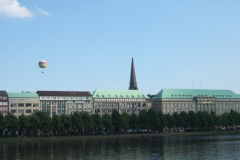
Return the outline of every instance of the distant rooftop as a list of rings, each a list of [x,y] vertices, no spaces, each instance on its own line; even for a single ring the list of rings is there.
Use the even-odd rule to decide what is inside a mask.
[[[38,96],[91,96],[91,93],[88,91],[38,91],[36,92],[40,95]]]
[[[8,96],[6,91],[4,90],[0,90],[0,96]]]
[[[155,95],[152,99],[167,98],[192,98],[197,96],[204,97],[208,97],[225,98],[240,98],[240,94],[235,94],[233,91],[229,90],[214,90],[208,89],[163,89]]]
[[[149,98],[149,97],[138,90],[95,90],[93,93],[93,98]]]
[[[39,98],[39,97],[37,93],[8,93],[8,97],[11,98]]]

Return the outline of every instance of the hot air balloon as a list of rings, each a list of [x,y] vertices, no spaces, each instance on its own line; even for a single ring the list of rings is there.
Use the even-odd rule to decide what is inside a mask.
[[[47,67],[47,61],[43,60],[41,60],[41,62],[40,60],[38,64],[39,66],[39,67],[44,69],[45,68]],[[44,73],[43,70],[42,73]]]

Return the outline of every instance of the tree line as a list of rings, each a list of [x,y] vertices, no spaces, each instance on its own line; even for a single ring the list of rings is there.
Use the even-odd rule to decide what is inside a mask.
[[[183,112],[171,114],[164,114],[160,111],[156,112],[153,108],[148,110],[141,110],[138,115],[133,113],[130,115],[127,113],[119,114],[118,110],[114,110],[111,115],[105,113],[102,117],[98,114],[90,114],[86,112],[75,112],[69,115],[53,115],[52,118],[45,112],[41,111],[35,113],[28,117],[23,114],[18,117],[9,112],[5,117],[0,112],[0,134],[7,130],[12,134],[16,134],[17,131],[19,134],[24,133],[35,135],[39,133],[49,133],[50,131],[54,134],[67,133],[80,133],[78,134],[95,133],[125,132],[131,131],[135,132],[141,130],[156,131],[161,132],[167,129],[175,130],[179,129],[190,130],[194,131],[211,130],[225,127],[226,129],[235,128],[240,124],[240,114],[232,109],[229,113],[225,113],[221,115],[218,115],[214,112],[209,113],[205,111],[193,112],[194,111],[187,112]]]

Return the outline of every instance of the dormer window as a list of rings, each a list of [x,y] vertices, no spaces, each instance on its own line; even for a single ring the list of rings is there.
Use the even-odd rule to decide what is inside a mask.
[[[98,93],[96,96],[99,97]]]
[[[131,96],[134,97],[134,95]]]
[[[124,96],[120,95],[121,98]]]
[[[118,97],[116,94],[115,97]]]

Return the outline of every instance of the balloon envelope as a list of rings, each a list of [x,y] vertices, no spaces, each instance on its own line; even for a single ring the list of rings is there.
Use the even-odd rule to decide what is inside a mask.
[[[47,66],[47,61],[43,60],[41,60],[41,62],[40,60],[38,64],[40,68],[46,68]]]

